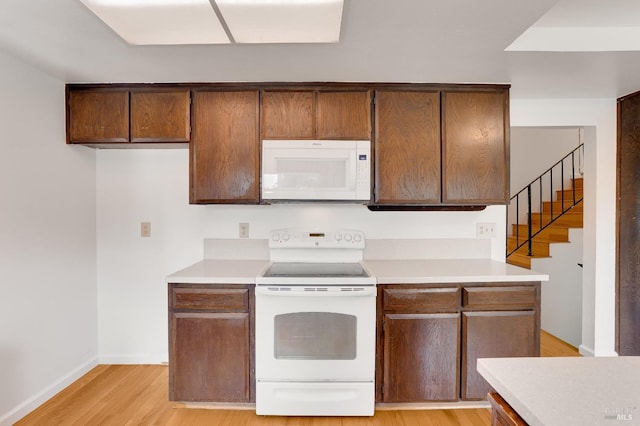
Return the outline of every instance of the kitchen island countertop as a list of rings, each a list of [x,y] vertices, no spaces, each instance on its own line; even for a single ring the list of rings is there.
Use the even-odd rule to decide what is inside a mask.
[[[364,268],[377,278],[378,284],[452,283],[469,282],[507,282],[530,281],[548,281],[548,275],[489,259],[425,259],[423,260],[367,260],[363,261]],[[270,265],[270,260],[205,259],[167,276],[166,281],[172,283],[213,284],[254,284],[256,276],[261,275]]]
[[[640,357],[561,357],[557,358],[496,358],[478,359],[477,370],[522,419],[532,426],[549,426],[637,424],[640,418]]]

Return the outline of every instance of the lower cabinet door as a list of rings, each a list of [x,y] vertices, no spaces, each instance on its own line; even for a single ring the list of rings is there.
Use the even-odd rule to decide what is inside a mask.
[[[463,312],[462,322],[462,399],[469,400],[477,400],[486,399],[487,395],[492,389],[476,370],[477,358],[520,357],[537,356],[538,352],[535,346],[536,319],[535,311],[493,311],[491,312]]]
[[[460,313],[444,313],[442,314],[385,314],[384,321],[383,402],[456,401],[459,396],[459,345]]]
[[[248,402],[250,397],[250,378],[249,339],[250,322],[248,313],[173,313],[170,318],[173,323],[170,348],[171,353],[169,369],[170,387],[170,400],[183,401]]]

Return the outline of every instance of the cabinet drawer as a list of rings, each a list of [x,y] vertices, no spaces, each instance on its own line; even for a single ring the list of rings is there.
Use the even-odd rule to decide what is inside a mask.
[[[466,308],[495,308],[506,307],[511,308],[528,307],[536,307],[536,288],[531,286],[514,286],[512,287],[471,287],[463,289],[463,306]]]
[[[404,288],[400,289],[392,288],[385,288],[383,291],[383,310],[416,312],[430,311],[448,309],[456,309],[460,307],[460,288],[450,287],[452,288]]]
[[[197,288],[172,288],[172,308],[176,310],[182,309],[199,310],[249,311],[249,304],[249,289],[227,289]]]

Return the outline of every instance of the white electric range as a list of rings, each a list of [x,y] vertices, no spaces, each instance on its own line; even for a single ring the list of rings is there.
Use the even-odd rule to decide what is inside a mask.
[[[284,229],[271,232],[269,245],[272,264],[268,270],[256,280],[256,413],[262,415],[371,416],[374,412],[374,402],[376,303],[376,280],[361,264],[365,242],[364,234],[360,231],[350,230],[311,231],[300,229]]]

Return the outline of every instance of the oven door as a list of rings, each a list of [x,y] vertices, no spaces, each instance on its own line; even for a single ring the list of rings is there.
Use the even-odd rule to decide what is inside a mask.
[[[256,377],[258,381],[337,382],[372,382],[374,378],[375,362],[376,286],[257,286],[256,291]]]

